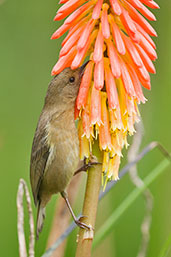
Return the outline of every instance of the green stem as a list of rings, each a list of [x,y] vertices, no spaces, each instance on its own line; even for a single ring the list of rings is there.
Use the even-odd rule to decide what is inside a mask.
[[[115,224],[118,220],[131,205],[150,184],[168,167],[170,163],[169,160],[165,159],[154,169],[153,169],[147,177],[143,180],[144,184],[140,187],[139,188],[135,188],[128,196],[119,206],[106,221],[99,230],[96,235],[94,242],[93,247],[96,247],[112,230]]]
[[[84,202],[83,211],[83,216],[85,216],[82,220],[82,222],[87,223],[85,224],[92,226],[94,229],[95,224],[97,208],[98,204],[99,193],[101,184],[101,165],[98,165],[98,166],[90,168],[88,172],[87,184],[86,189]],[[91,255],[91,251],[93,238],[90,234],[87,238],[87,234],[88,235],[86,230],[80,228],[78,239],[77,251],[76,252],[76,257],[90,257]]]

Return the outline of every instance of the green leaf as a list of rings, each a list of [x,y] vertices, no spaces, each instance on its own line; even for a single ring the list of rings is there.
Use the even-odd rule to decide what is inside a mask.
[[[165,242],[162,248],[158,257],[165,257],[170,256],[168,254],[171,249],[171,235],[170,235]]]
[[[143,181],[144,183],[145,184],[138,188],[135,188],[128,196],[119,206],[106,221],[101,227],[97,233],[95,237],[95,238],[94,242],[93,247],[99,246],[98,245],[101,241],[105,239],[105,238],[112,230],[115,224],[118,220],[125,212],[131,205],[154,180],[170,165],[170,163],[168,159],[165,159],[155,168],[151,171],[149,175],[145,177]]]

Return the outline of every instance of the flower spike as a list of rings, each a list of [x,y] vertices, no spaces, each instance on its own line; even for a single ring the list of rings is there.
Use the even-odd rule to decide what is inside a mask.
[[[52,35],[52,39],[58,38],[68,31],[67,35],[62,42],[62,48],[59,55],[59,59],[52,70],[52,75],[56,75],[67,67],[75,69],[82,65],[85,60],[89,59],[82,78],[75,106],[75,119],[78,119],[78,133],[80,145],[80,159],[89,158],[92,154],[93,142],[97,140],[99,144],[100,149],[103,153],[103,162],[102,169],[103,175],[107,177],[104,181],[104,188],[108,180],[112,179],[117,180],[120,161],[122,156],[122,147],[128,147],[127,136],[135,133],[134,123],[139,121],[139,117],[138,104],[146,102],[142,87],[151,90],[150,73],[156,73],[153,61],[157,59],[156,46],[151,37],[158,35],[146,18],[151,21],[156,21],[155,15],[147,8],[158,9],[158,4],[153,0],[111,0],[107,1],[101,0],[60,0],[61,6],[53,20],[59,20],[66,18],[62,26]]]

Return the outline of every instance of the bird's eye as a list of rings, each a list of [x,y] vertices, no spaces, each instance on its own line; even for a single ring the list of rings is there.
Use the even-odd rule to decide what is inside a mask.
[[[75,77],[70,77],[69,80],[70,83],[73,83],[75,81]]]

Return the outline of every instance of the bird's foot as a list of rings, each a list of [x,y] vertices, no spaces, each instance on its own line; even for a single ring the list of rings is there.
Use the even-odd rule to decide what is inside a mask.
[[[92,228],[93,227],[82,222],[81,221],[82,218],[85,217],[87,217],[83,215],[77,219],[74,220],[77,226],[78,226],[83,229],[88,230],[95,230]]]
[[[81,221],[82,217],[83,218],[88,216],[82,215],[79,217],[77,219],[72,209],[68,199],[67,194],[64,190],[62,193],[61,191],[61,195],[64,199],[66,203],[73,218],[75,223],[76,223],[76,225],[83,229],[88,230],[95,230],[92,228],[93,227],[82,222]]]
[[[75,171],[74,175],[75,175],[83,171],[86,171],[91,167],[95,165],[97,165],[102,164],[102,163],[92,159],[93,160],[91,160],[87,163],[86,164],[86,159],[84,159],[84,165],[82,167]]]

